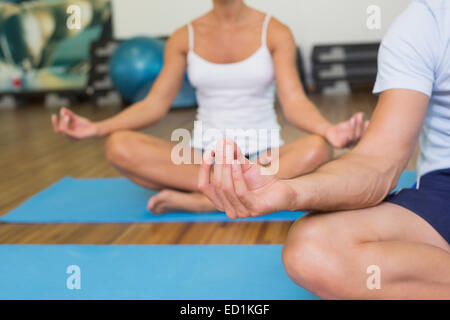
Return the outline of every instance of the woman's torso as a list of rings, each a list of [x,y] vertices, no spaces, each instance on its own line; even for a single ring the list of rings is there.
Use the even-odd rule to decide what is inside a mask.
[[[236,62],[226,63],[216,63],[204,58],[195,52],[195,29],[192,24],[188,24],[189,36],[189,51],[187,57],[187,68],[189,80],[196,89],[198,105],[197,120],[194,126],[192,147],[203,149],[215,149],[215,145],[218,139],[225,137],[234,139],[245,154],[252,154],[270,148],[278,147],[283,144],[279,135],[280,128],[278,124],[274,108],[275,92],[275,73],[271,54],[267,46],[267,32],[270,16],[266,15],[262,24],[258,36],[260,40],[260,47],[246,58]]]

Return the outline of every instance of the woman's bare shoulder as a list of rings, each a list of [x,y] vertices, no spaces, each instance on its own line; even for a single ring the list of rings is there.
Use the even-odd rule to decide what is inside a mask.
[[[294,44],[295,42],[292,32],[288,26],[277,19],[272,17],[269,23],[268,30],[268,45],[273,48],[275,48],[279,45]]]
[[[167,42],[167,47],[172,49],[173,50],[179,51],[185,53],[189,50],[189,40],[188,38],[189,36],[187,24],[175,30],[170,36]]]
[[[276,18],[275,17],[271,17],[271,19],[269,23],[269,28],[271,33],[277,36],[288,36],[292,34],[292,33],[289,27]]]

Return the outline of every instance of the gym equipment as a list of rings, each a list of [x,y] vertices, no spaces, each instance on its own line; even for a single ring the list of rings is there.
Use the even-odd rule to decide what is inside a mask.
[[[0,109],[14,109],[17,105],[15,97],[12,95],[3,95],[5,96],[0,96]]]
[[[231,220],[223,213],[218,212],[203,214],[180,212],[171,213],[159,216],[149,213],[146,209],[146,205],[150,196],[156,193],[136,185],[124,178],[86,179],[77,179],[66,177],[31,198],[9,213],[0,218],[0,222],[13,223],[148,223],[171,222],[215,222],[238,221],[293,221],[304,215],[304,212],[279,212],[264,216],[251,218],[243,220]],[[402,175],[396,190],[411,187],[416,181],[416,173],[412,171],[405,171]]]
[[[283,268],[281,258],[281,245],[0,245],[0,255],[2,262],[0,266],[0,299],[159,299],[180,300],[210,299],[225,300],[289,300],[300,299],[306,300],[319,299],[315,295],[296,285],[289,279]]]
[[[95,104],[99,107],[106,107],[117,106],[119,107],[123,105],[123,102],[121,97],[120,94],[114,91],[110,91],[102,94],[97,92],[96,94],[95,92],[93,99],[95,100]]]
[[[133,103],[140,101],[146,96],[160,72],[163,66],[163,57],[165,41],[160,39],[144,37],[135,37],[121,43],[114,52],[109,63],[109,71],[111,79],[115,87],[126,101]],[[183,87],[177,98],[174,102],[172,107],[192,106],[196,105],[195,91],[189,83],[187,77],[185,76]]]
[[[313,62],[320,63],[348,62],[372,62],[377,60],[378,50],[381,43],[367,43],[363,44],[342,44],[320,45],[313,47]]]
[[[376,79],[377,69],[377,57],[380,43],[371,43],[367,44],[346,44],[322,45],[314,47],[312,57],[313,69],[312,73],[315,85],[316,91],[323,94],[349,94],[352,90],[362,89],[371,90]]]
[[[374,82],[376,78],[377,70],[377,62],[359,63],[349,63],[345,62],[343,63],[316,64],[313,69],[313,75],[314,79],[323,80],[337,80],[344,79],[363,82],[364,81],[370,81]]]
[[[110,61],[110,76],[115,86],[125,99],[129,101],[136,102],[136,95],[142,88],[155,80],[163,66],[163,61],[164,43],[160,40],[152,38],[142,37],[135,37],[120,44],[113,54]]]
[[[109,61],[110,57],[116,49],[120,42],[109,38],[105,38],[91,43],[90,52],[90,64],[88,86],[86,90],[92,102],[98,107],[111,106],[121,106],[124,104],[121,96],[114,87],[109,75]]]
[[[58,109],[62,106],[69,107],[73,105],[73,103],[74,97],[70,97],[67,95],[60,94],[56,93],[47,93],[46,95],[45,93],[45,98],[44,103],[46,108],[53,109]]]
[[[125,104],[121,95],[114,86],[110,77],[110,64],[109,62],[111,57],[121,42],[116,39],[105,38],[94,42],[92,42],[90,50],[90,62],[89,79],[87,92],[94,104],[99,107],[124,106]]]

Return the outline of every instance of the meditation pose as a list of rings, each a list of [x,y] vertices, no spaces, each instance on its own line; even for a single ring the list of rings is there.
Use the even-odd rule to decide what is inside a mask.
[[[290,30],[284,25],[270,16],[249,7],[241,0],[213,0],[213,10],[175,31],[167,42],[163,68],[145,99],[131,106],[112,118],[95,123],[62,107],[59,117],[53,114],[52,119],[55,132],[77,139],[108,136],[106,144],[106,157],[123,175],[141,186],[162,191],[149,200],[148,209],[157,214],[175,210],[198,212],[216,211],[215,206],[198,190],[198,179],[202,154],[205,150],[213,147],[221,137],[225,139],[227,130],[231,130],[238,135],[233,137],[248,158],[276,168],[276,176],[281,179],[291,178],[310,172],[331,159],[331,147],[341,148],[354,145],[362,134],[364,127],[362,112],[355,114],[350,120],[334,125],[325,119],[304,93],[296,67],[296,46]],[[196,89],[198,104],[197,118],[190,147],[192,163],[176,163],[172,157],[172,151],[176,143],[163,140],[134,131],[150,126],[158,121],[167,113],[181,86],[186,69],[191,83]],[[280,137],[280,129],[274,108],[275,86],[286,118],[295,126],[312,134],[286,145]],[[220,133],[215,135],[205,134],[212,131]],[[196,164],[194,158],[201,159]]]

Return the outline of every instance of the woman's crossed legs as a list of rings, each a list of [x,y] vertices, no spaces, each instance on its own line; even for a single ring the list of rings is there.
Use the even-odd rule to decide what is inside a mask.
[[[201,150],[191,149],[191,164],[175,164],[171,158],[172,149],[176,144],[133,131],[119,131],[111,135],[106,142],[106,157],[119,172],[137,184],[150,189],[162,191],[149,200],[148,207],[153,213],[159,214],[177,210],[195,212],[210,212],[216,210],[212,203],[197,189],[200,164],[194,164],[194,157],[196,153],[196,159],[201,159]],[[330,160],[332,155],[331,149],[324,139],[318,136],[307,136],[279,148],[278,177],[285,179],[292,178],[312,171],[322,164]]]

